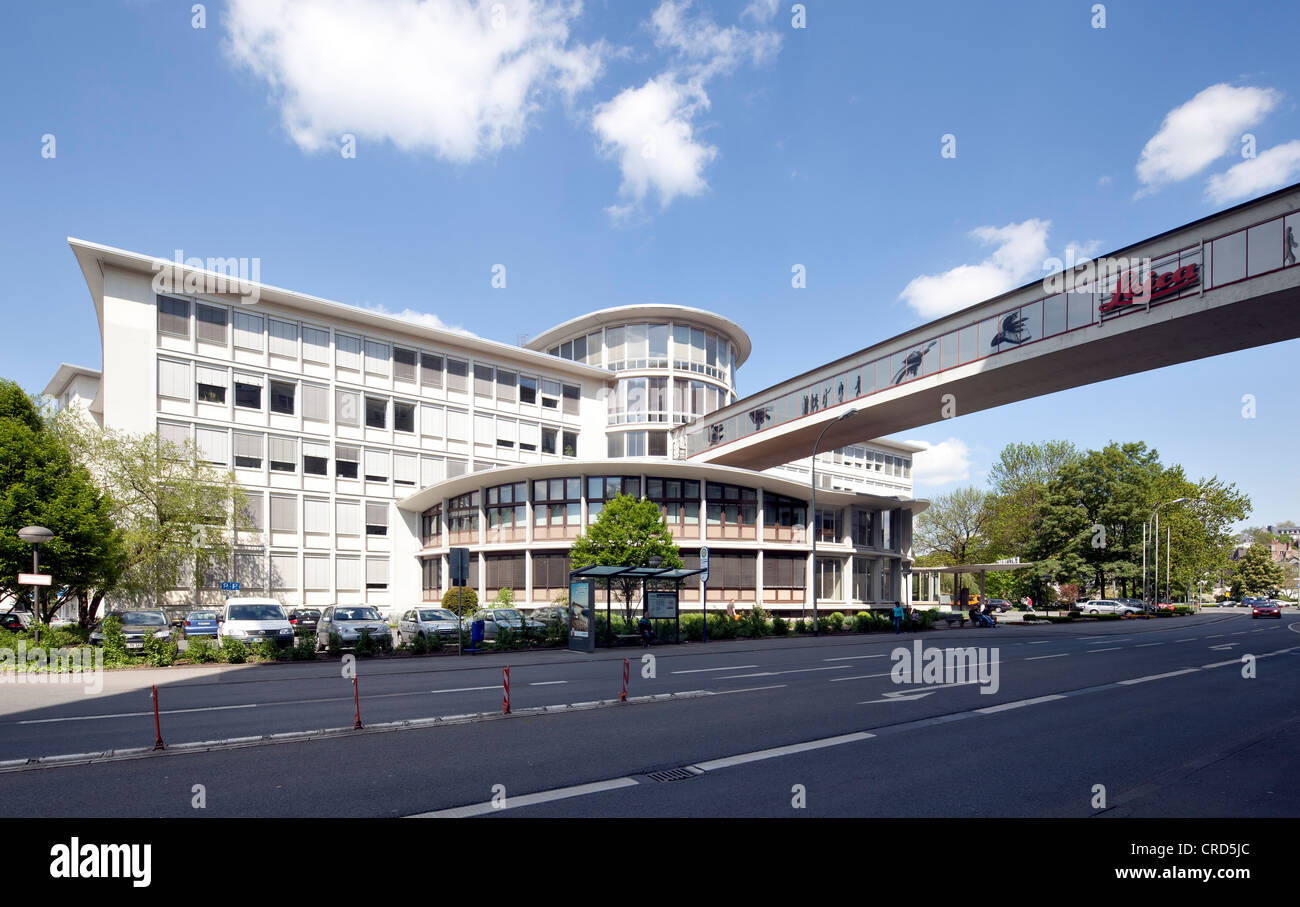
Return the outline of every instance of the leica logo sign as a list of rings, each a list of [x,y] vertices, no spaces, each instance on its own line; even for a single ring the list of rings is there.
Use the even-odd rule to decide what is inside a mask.
[[[1144,305],[1181,292],[1200,282],[1199,264],[1192,264],[1160,274],[1151,274],[1135,287],[1132,272],[1121,277],[1112,296],[1098,306],[1099,315],[1104,315],[1136,305]]]

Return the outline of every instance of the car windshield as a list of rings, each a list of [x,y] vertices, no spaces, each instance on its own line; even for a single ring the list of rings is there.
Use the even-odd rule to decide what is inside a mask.
[[[519,612],[509,609],[498,609],[493,612],[493,614],[496,620],[514,620],[519,619]]]
[[[217,616],[216,612],[210,611],[196,611],[191,613],[187,619],[193,621],[200,621],[198,620],[209,621],[216,620]]]
[[[122,612],[117,615],[123,625],[142,626],[166,626],[167,622],[162,612],[140,611],[138,612]]]
[[[287,619],[283,608],[279,605],[265,604],[246,604],[228,606],[228,619],[235,621],[243,620],[248,621],[283,620]]]
[[[437,609],[430,609],[419,611],[419,619],[423,621],[456,620],[455,615],[448,611]]]
[[[376,610],[371,608],[336,608],[334,615],[335,620],[340,621],[348,621],[381,620],[380,616]]]

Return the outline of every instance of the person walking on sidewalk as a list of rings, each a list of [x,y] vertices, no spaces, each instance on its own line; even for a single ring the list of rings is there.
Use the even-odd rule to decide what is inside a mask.
[[[901,633],[904,613],[903,604],[899,603],[894,606],[893,612],[894,622],[896,635]]]

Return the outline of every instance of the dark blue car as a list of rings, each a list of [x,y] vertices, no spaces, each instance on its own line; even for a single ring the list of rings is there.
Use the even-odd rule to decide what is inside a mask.
[[[186,637],[216,637],[218,633],[218,612],[214,610],[196,610],[189,613],[184,620],[182,626],[183,632]]]

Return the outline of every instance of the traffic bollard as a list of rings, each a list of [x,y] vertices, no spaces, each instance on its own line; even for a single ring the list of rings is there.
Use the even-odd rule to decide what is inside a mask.
[[[154,707],[156,734],[156,740],[153,749],[156,751],[166,749],[161,735],[157,686],[153,684],[152,691],[152,695]]]
[[[504,687],[503,706],[503,714],[510,714],[510,669],[507,665],[503,670],[503,683]]]

